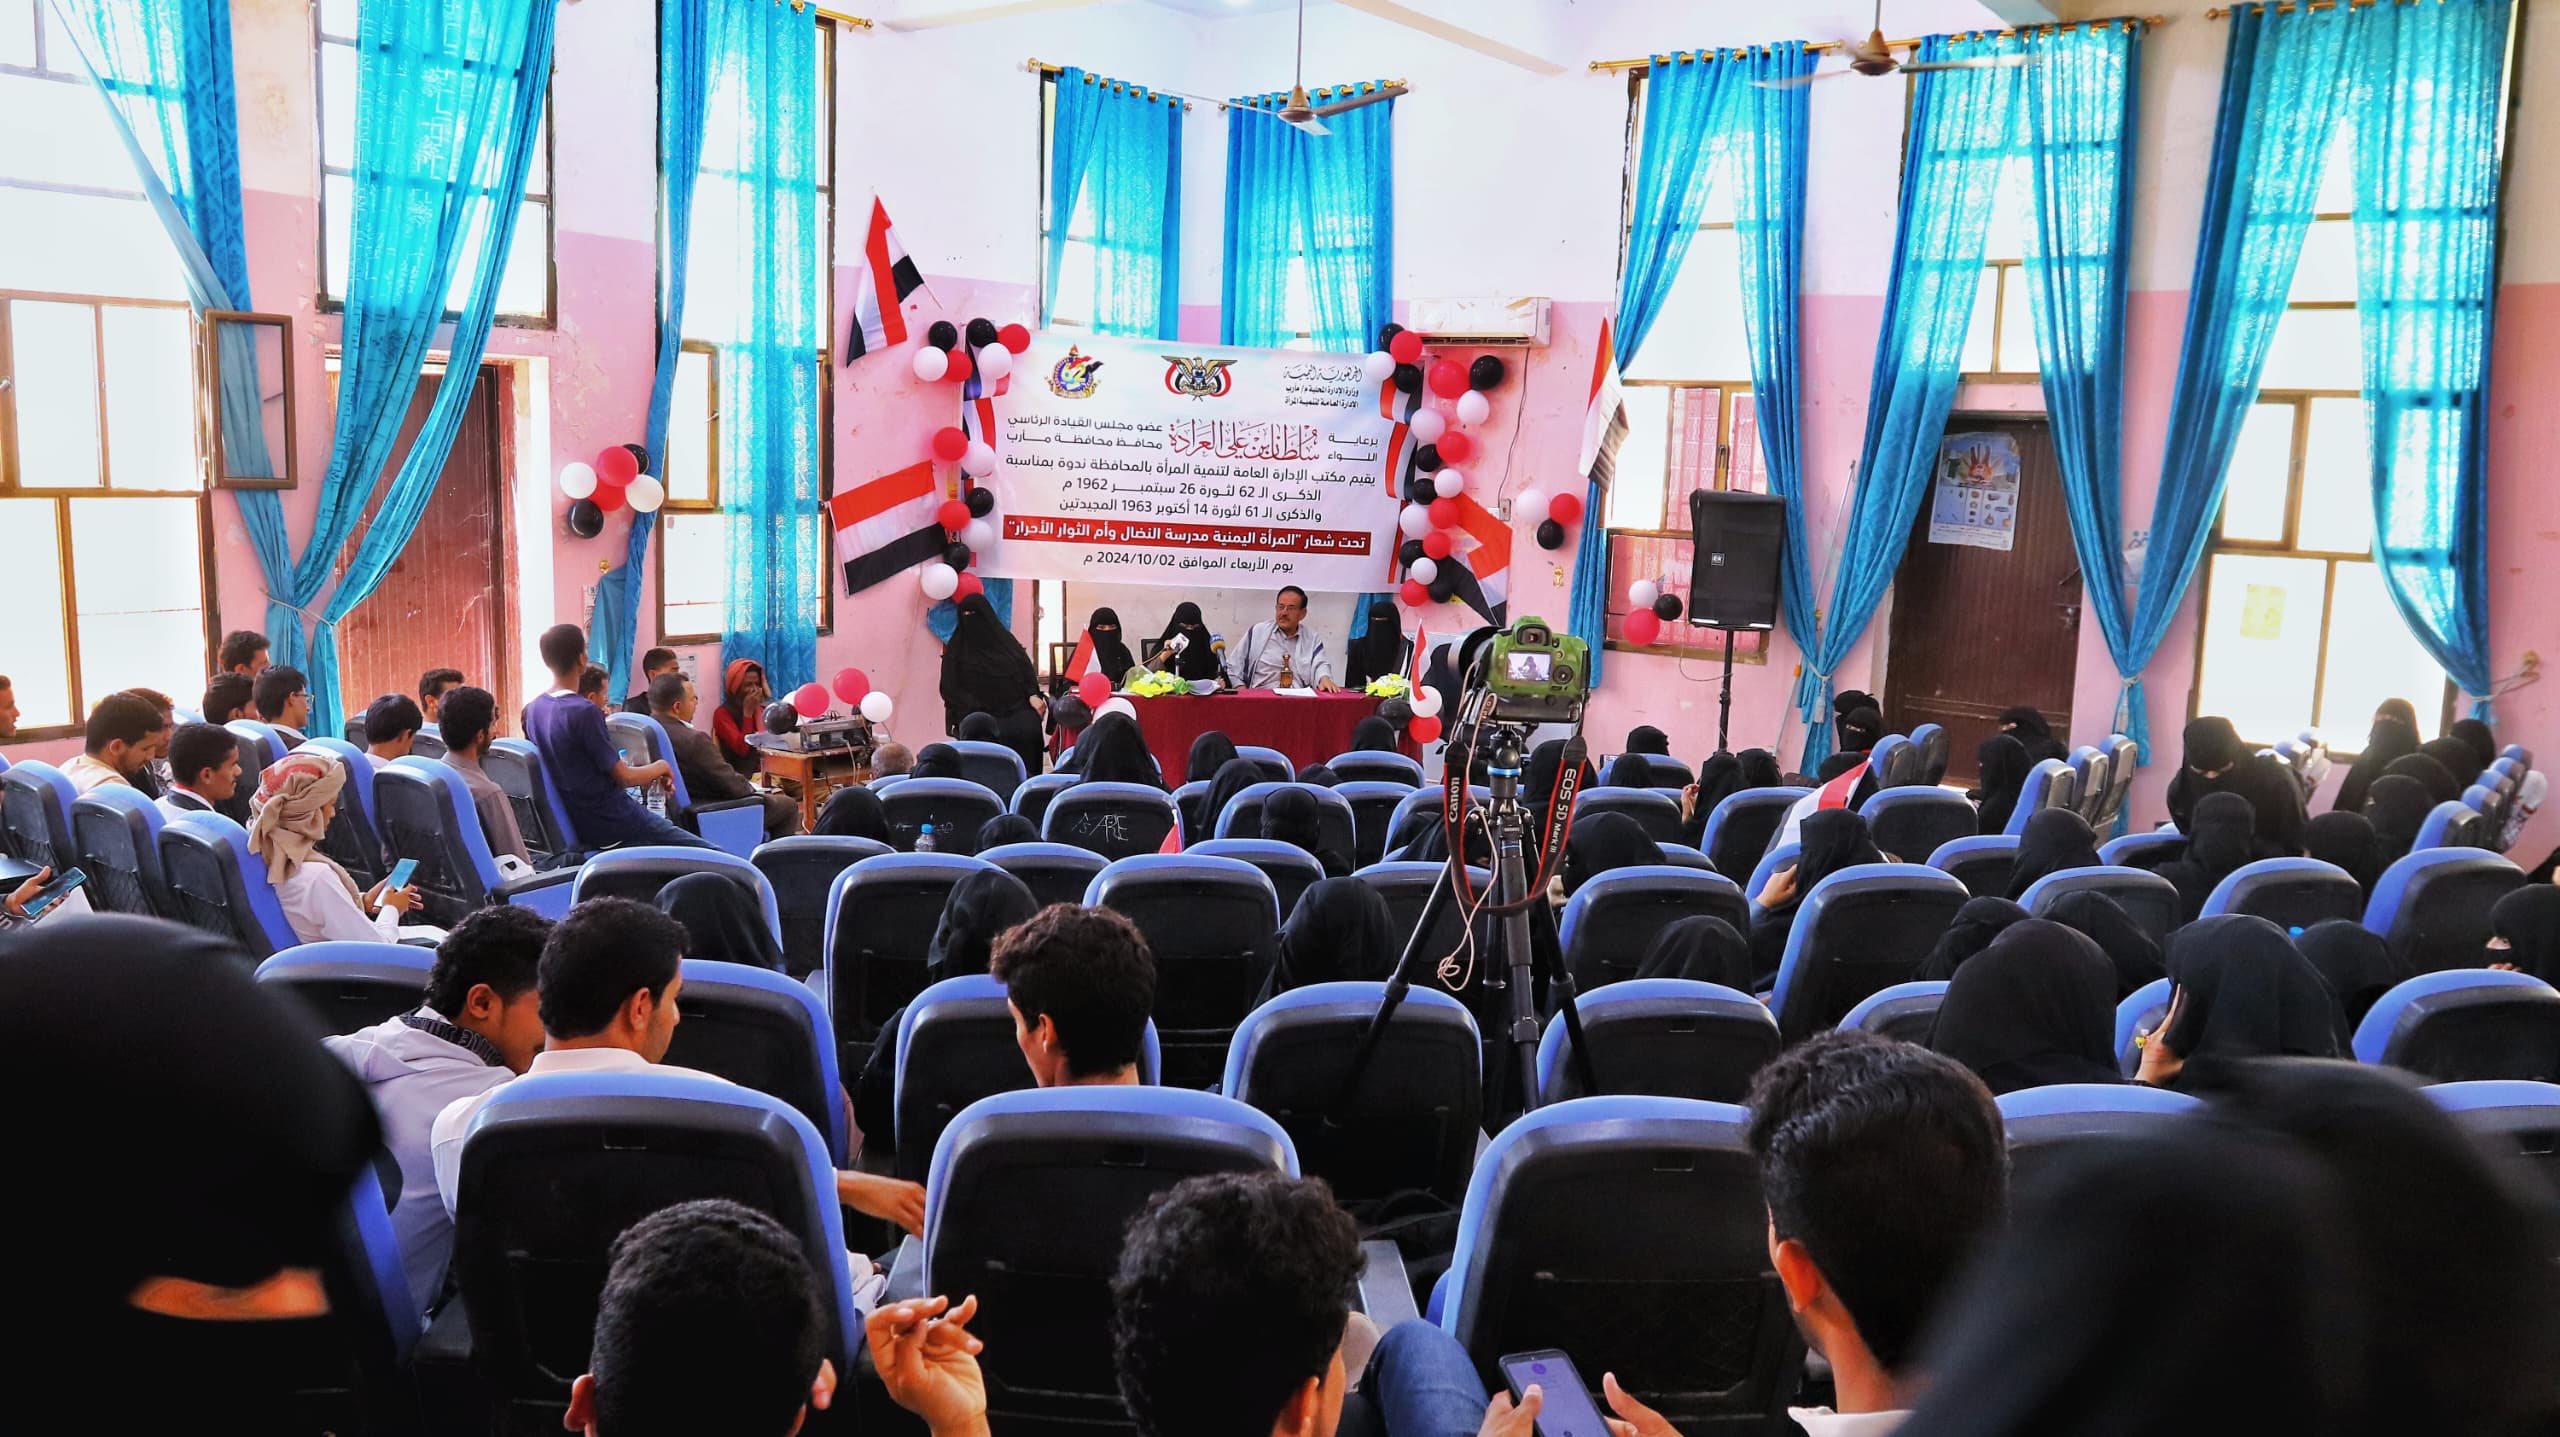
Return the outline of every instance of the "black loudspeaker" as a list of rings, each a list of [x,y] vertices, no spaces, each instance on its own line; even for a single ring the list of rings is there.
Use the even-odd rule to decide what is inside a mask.
[[[1690,494],[1693,552],[1688,620],[1694,626],[1733,630],[1767,630],[1774,627],[1780,610],[1780,580],[1785,524],[1783,498],[1751,492],[1697,490]]]

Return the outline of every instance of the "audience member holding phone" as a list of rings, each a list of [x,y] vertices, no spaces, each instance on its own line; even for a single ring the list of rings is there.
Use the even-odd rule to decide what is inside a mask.
[[[40,870],[0,900],[0,932],[27,927],[42,919],[65,912],[86,913],[93,911],[84,891],[88,876],[78,868],[68,869],[57,878],[51,867]]]
[[[427,925],[402,926],[402,918],[422,901],[416,888],[386,881],[360,893],[351,877],[320,850],[347,775],[337,759],[325,753],[297,750],[264,770],[253,803],[248,845],[262,859],[288,921],[302,942],[333,940],[397,942],[405,936],[442,938],[442,930]]]

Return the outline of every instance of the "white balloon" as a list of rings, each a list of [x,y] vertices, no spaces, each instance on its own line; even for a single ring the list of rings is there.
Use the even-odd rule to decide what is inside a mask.
[[[634,511],[640,513],[651,513],[657,511],[664,502],[665,494],[662,483],[655,477],[643,474],[635,477],[625,488],[626,500]]]
[[[1436,689],[1425,686],[1415,691],[1407,701],[1416,717],[1436,717],[1442,710],[1444,700]]]
[[[985,550],[996,541],[997,535],[994,525],[983,518],[972,518],[961,531],[961,541],[975,553]]]
[[[1427,444],[1436,442],[1445,433],[1447,425],[1446,418],[1436,410],[1426,407],[1416,411],[1409,422],[1410,431],[1417,442]]]
[[[1120,714],[1135,719],[1136,711],[1133,704],[1125,697],[1113,697],[1095,710],[1095,718],[1110,714]]]
[[[1455,406],[1456,416],[1461,423],[1471,425],[1482,424],[1490,416],[1490,404],[1482,392],[1470,389],[1458,399]]]
[[[1549,516],[1549,497],[1544,490],[1533,487],[1523,491],[1515,497],[1513,508],[1513,520],[1534,525],[1541,523]]]
[[[864,719],[876,724],[886,722],[894,713],[894,701],[885,691],[874,689],[865,695],[859,706]]]
[[[983,478],[992,474],[997,466],[997,457],[992,447],[982,440],[971,440],[960,463],[963,472],[974,478]]]
[[[945,350],[929,344],[920,347],[913,356],[911,361],[913,373],[919,380],[929,383],[941,381],[949,371],[949,355]]]
[[[1415,560],[1408,567],[1408,577],[1414,581],[1428,586],[1438,578],[1438,564],[1433,560],[1426,556]]]
[[[1408,505],[1400,513],[1398,523],[1399,529],[1407,538],[1420,539],[1430,532],[1431,522],[1427,509],[1420,505]]]
[[[1363,360],[1363,374],[1365,379],[1373,383],[1382,383],[1392,378],[1396,367],[1396,362],[1391,354],[1382,350],[1369,353]]]
[[[1003,379],[1009,375],[1013,366],[1013,354],[999,343],[986,347],[976,352],[975,358],[981,375],[988,380]]]
[[[592,466],[582,461],[572,461],[561,469],[559,481],[563,494],[573,500],[591,497],[597,487],[599,481]]]
[[[920,575],[920,585],[927,598],[937,601],[950,598],[956,591],[959,573],[947,563],[937,561],[923,568]]]
[[[1468,476],[1458,468],[1444,466],[1434,477],[1437,491],[1440,495],[1454,498],[1464,493],[1468,485]]]
[[[1660,587],[1653,579],[1640,579],[1629,585],[1628,596],[1632,608],[1650,609],[1660,596]]]

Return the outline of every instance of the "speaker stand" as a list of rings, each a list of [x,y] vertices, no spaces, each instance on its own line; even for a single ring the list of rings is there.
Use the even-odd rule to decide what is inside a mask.
[[[1718,738],[1716,752],[1729,752],[1729,729],[1734,660],[1733,649],[1737,634],[1736,629],[1719,629],[1725,638],[1719,698]]]

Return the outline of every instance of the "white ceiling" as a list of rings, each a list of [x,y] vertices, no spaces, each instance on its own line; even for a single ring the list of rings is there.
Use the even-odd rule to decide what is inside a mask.
[[[1206,18],[1218,18],[1292,9],[1297,0],[1149,0],[1154,4],[1164,8]]]

